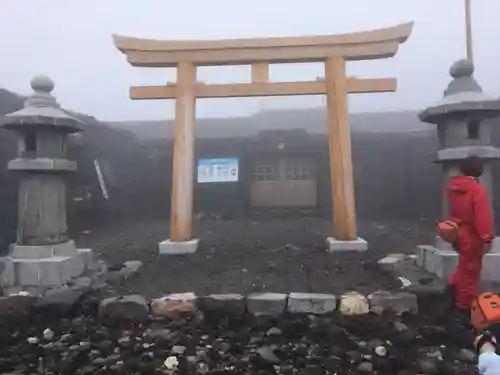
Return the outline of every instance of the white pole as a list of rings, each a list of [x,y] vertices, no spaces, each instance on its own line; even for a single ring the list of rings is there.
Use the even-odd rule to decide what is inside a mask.
[[[467,58],[470,62],[474,63],[473,50],[473,40],[472,29],[471,4],[471,0],[465,0],[465,12],[466,34],[466,54]]]

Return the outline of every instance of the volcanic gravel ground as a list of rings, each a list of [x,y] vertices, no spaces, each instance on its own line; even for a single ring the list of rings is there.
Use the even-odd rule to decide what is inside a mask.
[[[401,221],[360,223],[359,234],[369,242],[370,250],[364,253],[342,253],[332,254],[325,252],[325,238],[332,233],[330,222],[315,218],[262,218],[258,219],[240,219],[232,221],[212,219],[197,220],[195,224],[195,236],[201,239],[201,247],[195,254],[163,257],[158,257],[158,243],[168,237],[169,225],[167,221],[144,221],[93,230],[89,234],[76,236],[79,246],[90,247],[111,266],[120,264],[127,260],[140,260],[144,264],[136,275],[126,280],[116,288],[123,293],[140,293],[150,298],[172,292],[194,292],[201,295],[213,293],[243,293],[263,291],[340,293],[349,290],[368,292],[380,289],[392,290],[400,285],[379,270],[376,261],[387,253],[412,252],[418,243],[427,243],[432,240],[433,226],[421,221],[409,222]]]
[[[116,374],[144,374],[295,375],[371,374],[390,375],[442,374],[447,375],[474,374],[475,355],[470,349],[471,337],[463,327],[452,319],[440,320],[414,316],[399,319],[389,316],[366,315],[357,317],[346,317],[339,315],[327,317],[303,316],[285,316],[278,319],[246,316],[231,319],[206,315],[204,320],[199,322],[149,320],[145,323],[104,326],[91,311],[96,311],[95,305],[71,318],[48,317],[43,315],[28,316],[28,320],[1,321],[0,358],[0,374],[38,374],[42,375],[61,374],[81,375]],[[164,365],[165,359],[173,356],[178,361],[177,368],[169,370]]]

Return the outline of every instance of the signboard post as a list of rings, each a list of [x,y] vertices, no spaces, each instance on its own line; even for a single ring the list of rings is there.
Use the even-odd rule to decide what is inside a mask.
[[[239,158],[211,158],[209,159],[199,159],[197,167],[197,183],[213,183],[234,182],[238,182],[239,168]]]

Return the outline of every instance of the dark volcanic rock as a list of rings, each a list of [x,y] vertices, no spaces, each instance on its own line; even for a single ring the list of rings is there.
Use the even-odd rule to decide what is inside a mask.
[[[440,366],[438,360],[434,359],[430,359],[426,358],[427,359],[421,359],[418,361],[420,369],[424,375],[425,374],[431,375],[438,374],[440,371]]]
[[[42,297],[38,299],[35,305],[36,311],[45,314],[66,317],[75,314],[76,310],[80,307],[79,304],[85,295],[89,290],[78,288],[74,289],[65,287],[66,288],[59,288],[47,291]]]
[[[128,296],[113,297],[105,299],[99,304],[99,316],[109,322],[116,320],[146,321],[149,313],[149,307],[145,298],[139,295],[126,295]]]
[[[274,349],[268,346],[264,346],[256,350],[258,354],[264,361],[271,363],[281,363],[280,359],[276,356]]]
[[[0,317],[14,317],[18,318],[23,317],[30,315],[37,300],[37,298],[32,296],[16,295],[6,297],[0,297]]]
[[[30,325],[19,323],[4,326],[0,338],[0,373],[89,375],[94,374],[219,374],[224,375],[267,374],[274,375],[377,374],[381,375],[450,374],[471,374],[475,364],[471,362],[472,355],[438,328],[440,323],[428,317],[416,317],[395,322],[390,316],[370,314],[356,317],[347,317],[336,314],[328,317],[286,315],[279,317],[261,317],[247,316],[230,319],[225,315],[217,319],[191,321],[146,319],[148,313],[147,304],[134,296],[104,300],[100,307],[101,316],[112,317],[121,324],[103,325],[97,314],[84,315],[79,309],[74,317],[48,320],[38,315]],[[167,358],[176,362],[175,369],[168,370],[164,363]]]
[[[200,299],[200,306],[203,312],[207,315],[215,314],[219,316],[223,314],[230,316],[241,316],[245,313],[246,309],[246,305],[245,296],[238,294],[213,294]]]

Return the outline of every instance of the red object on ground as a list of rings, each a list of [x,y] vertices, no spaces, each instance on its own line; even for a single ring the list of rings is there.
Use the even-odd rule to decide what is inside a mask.
[[[493,239],[493,223],[492,212],[487,191],[475,178],[466,176],[456,176],[451,179],[447,188],[447,194],[450,210],[450,216],[459,223],[459,239],[458,243],[459,261],[456,271],[450,276],[448,282],[455,286],[456,293],[455,300],[456,307],[460,309],[469,310],[476,295],[481,271],[485,245],[490,244]]]

